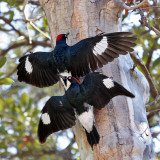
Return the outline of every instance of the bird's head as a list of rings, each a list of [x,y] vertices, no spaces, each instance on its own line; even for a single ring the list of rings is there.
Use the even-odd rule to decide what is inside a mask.
[[[65,86],[69,85],[68,84],[67,85],[68,81],[72,84],[78,84],[76,83],[80,84],[80,82],[78,81],[79,80],[74,77],[68,76],[69,77],[65,76],[59,75],[63,80]]]
[[[65,42],[66,44],[66,39],[68,38],[69,32],[65,34],[62,34],[58,35],[56,39],[56,43],[64,43]]]

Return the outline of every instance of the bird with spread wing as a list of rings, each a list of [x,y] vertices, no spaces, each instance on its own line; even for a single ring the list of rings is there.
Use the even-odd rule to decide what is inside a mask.
[[[134,42],[136,38],[129,35],[133,34],[129,32],[113,32],[115,33],[102,34],[96,35],[96,36],[84,39],[72,46],[67,46],[66,40],[69,34],[62,34],[58,35],[56,41],[56,45],[53,51],[49,52],[37,52],[25,55],[19,59],[18,71],[17,73],[19,81],[23,81],[29,84],[39,87],[45,87],[53,85],[60,80],[59,74],[65,72],[71,72],[71,75],[75,77],[80,77],[86,75],[91,72],[97,70],[95,69],[100,68],[107,64],[107,63],[112,61],[120,55],[124,55],[128,53],[133,51],[132,47],[136,46]]]
[[[67,79],[71,84],[69,88],[63,96],[54,96],[49,99],[42,110],[42,112],[39,123],[38,130],[38,135],[40,143],[44,143],[49,135],[60,130],[64,130],[65,129],[70,128],[75,125],[75,121],[77,118],[85,130],[88,142],[92,148],[99,143],[100,137],[96,128],[94,119],[93,108],[99,109],[103,108],[107,104],[108,104],[111,99],[116,96],[122,95],[134,98],[134,95],[122,86],[108,77],[98,72],[93,73],[89,73],[85,78],[82,84],[79,84],[79,81],[74,77],[68,77],[60,75],[59,76],[64,79]]]

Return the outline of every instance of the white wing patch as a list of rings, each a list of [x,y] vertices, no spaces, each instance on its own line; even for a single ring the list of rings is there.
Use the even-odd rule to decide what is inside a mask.
[[[48,113],[44,113],[44,115],[43,113],[41,117],[43,124],[47,125],[51,123],[50,117],[49,117]]]
[[[25,63],[25,68],[26,70],[29,74],[32,73],[33,69],[32,65],[29,60],[27,56]]]
[[[92,106],[86,103],[84,103],[85,108],[86,107],[89,107],[88,111],[81,113],[83,114],[78,115],[78,119],[82,125],[87,131],[89,134],[92,130],[94,121],[93,108]]]
[[[103,84],[109,89],[113,87],[114,87],[114,83],[112,79],[108,78],[104,79],[103,80]]]
[[[95,47],[93,49],[93,53],[96,55],[101,55],[107,48],[108,47],[107,38],[105,35],[100,42],[96,43]]]

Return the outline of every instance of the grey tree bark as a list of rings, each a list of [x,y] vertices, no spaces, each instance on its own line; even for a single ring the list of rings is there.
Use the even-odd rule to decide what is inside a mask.
[[[98,147],[94,147],[93,152],[88,143],[83,129],[78,122],[73,128],[80,153],[81,159],[82,160],[148,160],[155,159],[154,154],[151,135],[146,116],[145,104],[148,100],[149,96],[149,85],[146,79],[143,75],[137,68],[133,71],[129,70],[133,67],[133,62],[129,54],[125,56],[121,56],[117,59],[103,67],[100,71],[108,76],[113,77],[113,79],[120,83],[137,96],[133,100],[122,96],[115,97],[104,109],[94,111],[96,122],[96,126],[100,135],[100,143]],[[68,43],[71,45],[84,38],[96,35],[100,29],[105,32],[114,32],[121,31],[122,28],[121,23],[121,18],[122,8],[120,0],[46,0],[39,0],[45,12],[49,26],[52,43],[52,47],[54,47],[55,41],[58,34],[70,32]]]

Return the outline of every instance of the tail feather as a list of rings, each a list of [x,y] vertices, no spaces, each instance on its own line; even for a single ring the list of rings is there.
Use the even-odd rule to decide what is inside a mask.
[[[93,150],[93,146],[98,144],[100,139],[100,137],[97,130],[95,126],[93,124],[93,128],[91,132],[89,133],[85,130],[88,142],[91,146]]]
[[[132,98],[136,97],[135,96],[121,85],[116,82],[114,82],[115,84],[115,88],[112,89],[114,90],[115,89],[116,90],[115,93],[117,92],[117,95],[122,95],[127,96]],[[118,94],[118,92],[119,92],[119,93]]]

